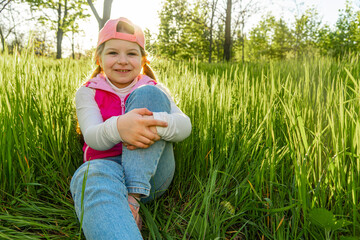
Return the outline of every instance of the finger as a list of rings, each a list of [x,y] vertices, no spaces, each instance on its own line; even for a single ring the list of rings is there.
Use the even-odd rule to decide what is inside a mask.
[[[142,135],[138,136],[137,137],[137,138],[129,142],[129,145],[136,146],[134,147],[141,148],[147,148],[152,145],[155,141],[151,139],[155,138],[154,134],[151,134],[150,137],[146,137]]]
[[[137,148],[145,149],[150,147],[150,145],[145,144],[141,142],[134,142],[133,146]]]
[[[154,144],[155,141],[152,139],[155,139],[155,136],[153,135],[152,134],[151,138],[148,138],[143,136],[139,137],[138,142],[140,142],[144,144],[145,145],[152,146],[150,145]]]
[[[142,119],[146,127],[147,126],[153,126],[166,127],[168,126],[167,122],[159,120],[153,119]]]
[[[141,108],[137,109],[134,109],[133,111],[141,115],[153,115],[153,113],[149,110],[146,108]]]
[[[162,138],[157,134],[155,132],[154,140],[153,141],[155,142],[160,140]]]
[[[132,145],[128,145],[127,148],[129,150],[134,150],[138,148]]]
[[[160,140],[160,136],[156,133],[154,133],[150,128],[146,128],[141,132],[139,132],[140,136],[136,139],[139,141],[144,143],[145,144],[149,144],[150,142],[142,140],[145,138],[148,140],[151,140],[153,142]]]

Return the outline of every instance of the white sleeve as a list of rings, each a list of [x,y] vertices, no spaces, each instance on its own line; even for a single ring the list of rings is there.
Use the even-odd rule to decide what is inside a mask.
[[[78,89],[75,99],[76,105],[76,110],[77,116],[82,134],[87,145],[96,150],[102,151],[107,150],[111,148],[115,145],[122,141],[117,129],[117,120],[118,116],[111,117],[104,122],[99,108],[95,100],[95,90],[84,86],[83,86]]]
[[[171,109],[170,113],[162,112],[154,112],[153,115],[155,119],[164,121],[168,123],[168,127],[156,127],[159,136],[163,139],[167,141],[174,142],[178,142],[183,140],[189,136],[191,132],[191,127],[192,129],[190,118],[181,111],[176,105],[169,93],[168,90],[159,84],[155,85],[160,88],[167,96],[169,100],[171,105]]]

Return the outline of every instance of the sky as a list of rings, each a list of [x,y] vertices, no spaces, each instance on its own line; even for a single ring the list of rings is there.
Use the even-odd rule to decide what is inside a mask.
[[[111,18],[125,17],[131,20],[134,24],[138,25],[143,29],[148,28],[152,32],[157,32],[158,26],[160,22],[158,16],[158,12],[161,8],[161,0],[130,0],[126,1],[122,0],[113,0],[111,15]],[[96,44],[98,32],[98,24],[96,19],[92,13],[90,9],[91,17],[89,18],[89,22],[83,24],[82,28],[85,32],[86,38],[87,40],[80,42],[86,43],[87,47],[85,48],[91,48],[91,46],[95,46]],[[94,4],[100,15],[102,14],[102,8],[103,0],[97,0]]]
[[[262,12],[249,19],[247,26],[248,30],[257,23],[266,12],[271,11],[275,17],[283,16],[285,20],[293,18],[295,11],[303,12],[310,7],[314,7],[318,10],[319,14],[322,18],[322,22],[332,26],[335,24],[338,17],[339,9],[345,9],[345,4],[346,0],[260,0],[263,8]],[[123,16],[129,18],[130,20],[144,29],[147,28],[153,33],[157,33],[159,23],[158,12],[161,10],[162,0],[130,0],[126,1],[122,0],[114,0],[112,5],[111,18],[115,18]],[[81,27],[84,31],[83,36],[79,41],[83,45],[82,49],[88,49],[96,45],[98,30],[98,24],[90,9],[91,16],[87,22],[82,24]],[[102,8],[103,0],[98,0],[94,3],[100,14],[102,13]],[[295,4],[300,2],[304,4]],[[352,0],[355,1],[360,1],[360,0]]]

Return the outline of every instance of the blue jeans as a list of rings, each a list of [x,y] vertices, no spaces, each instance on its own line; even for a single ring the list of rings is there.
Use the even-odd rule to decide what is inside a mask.
[[[77,215],[81,223],[85,235],[87,239],[105,240],[120,239],[143,239],[133,217],[127,201],[128,193],[139,193],[148,197],[142,199],[143,203],[163,194],[170,184],[174,174],[175,164],[172,143],[161,140],[156,142],[147,149],[143,149],[129,150],[123,147],[123,153],[119,156],[102,159],[98,159],[83,163],[74,174],[71,181],[70,188],[74,200],[75,210]],[[170,112],[170,104],[165,94],[160,90],[153,86],[144,86],[135,90],[129,97],[126,102],[126,111],[144,107],[154,112]]]

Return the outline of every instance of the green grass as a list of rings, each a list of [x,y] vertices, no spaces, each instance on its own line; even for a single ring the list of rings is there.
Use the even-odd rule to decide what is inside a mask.
[[[154,58],[153,64],[159,80],[169,88],[181,109],[191,118],[193,129],[191,136],[183,142],[175,144],[175,151],[177,167],[174,181],[165,196],[142,207],[141,211],[145,224],[143,235],[145,239],[353,239],[360,236],[360,158],[360,81],[359,77],[360,65],[358,56],[350,56],[339,61],[324,57],[255,64],[209,64],[193,62],[172,62]],[[0,55],[0,116],[1,120],[0,131],[1,158],[0,163],[0,239],[84,239],[74,212],[69,186],[71,176],[82,161],[82,154],[76,127],[74,96],[76,90],[91,72],[93,62],[87,58],[79,61],[67,60],[57,61],[45,58],[38,58],[28,52],[21,55]],[[316,218],[316,212],[329,216],[329,210],[338,224],[327,225]]]

